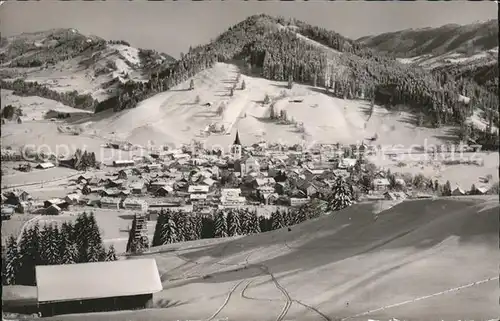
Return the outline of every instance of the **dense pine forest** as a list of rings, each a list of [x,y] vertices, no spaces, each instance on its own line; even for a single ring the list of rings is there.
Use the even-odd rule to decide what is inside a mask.
[[[10,237],[7,244],[5,257],[2,261],[2,281],[4,285],[36,285],[35,266],[40,265],[51,265],[106,261],[118,260],[112,244],[108,249],[104,247],[97,223],[93,214],[84,212],[79,216],[74,224],[64,222],[60,228],[56,225],[46,225],[42,228],[37,224],[23,231],[19,244],[14,236]]]

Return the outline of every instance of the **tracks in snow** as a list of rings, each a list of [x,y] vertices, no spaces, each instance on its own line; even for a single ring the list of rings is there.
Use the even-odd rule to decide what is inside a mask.
[[[500,277],[496,276],[497,277],[493,277],[474,282],[464,285],[439,292],[424,296],[419,297],[409,300],[389,305],[381,307],[367,311],[348,317],[341,319],[341,321],[347,320],[358,317],[367,315],[372,313],[377,312],[396,307],[408,304],[427,299],[433,297],[453,292],[456,292],[463,289],[471,287],[491,281],[495,280],[499,280]]]

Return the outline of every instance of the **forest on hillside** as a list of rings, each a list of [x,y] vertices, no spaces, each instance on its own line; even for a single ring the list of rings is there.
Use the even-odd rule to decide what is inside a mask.
[[[442,73],[434,73],[418,68],[401,64],[394,59],[377,53],[336,33],[295,20],[276,19],[265,15],[256,15],[249,18],[230,28],[211,43],[193,48],[179,60],[167,66],[162,66],[151,77],[148,83],[135,83],[131,81],[120,86],[118,96],[107,106],[119,110],[135,107],[138,102],[178,85],[203,70],[211,67],[217,62],[224,62],[236,59],[246,61],[247,71],[256,72],[267,79],[302,83],[324,87],[325,91],[339,97],[350,99],[358,98],[373,99],[376,103],[391,107],[399,105],[406,105],[421,113],[424,119],[421,125],[439,127],[446,124],[463,126],[476,107],[485,110],[495,110],[498,103],[498,97],[473,80],[463,77],[462,81],[457,83],[454,77],[446,72]],[[298,38],[297,32],[342,53],[333,65],[324,52],[317,47]],[[488,112],[489,123],[498,125],[498,113]],[[460,104],[458,94],[462,94],[472,99],[470,104]],[[336,68],[337,63],[347,68]]]

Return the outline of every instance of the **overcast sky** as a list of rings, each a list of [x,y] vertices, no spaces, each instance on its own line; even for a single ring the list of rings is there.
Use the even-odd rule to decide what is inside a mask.
[[[78,29],[81,33],[97,35],[106,39],[125,40],[135,47],[155,49],[169,54],[177,58],[181,52],[186,52],[190,45],[196,45],[208,42],[230,26],[253,14],[264,13],[277,16],[292,17],[335,31],[345,36],[356,39],[362,36],[411,28],[435,27],[450,23],[465,24],[497,18],[497,5],[491,1],[475,2],[458,1],[440,2],[419,1],[415,2],[348,2],[342,1],[332,2],[320,1],[298,2],[259,2],[255,0],[246,2],[234,0],[193,2],[185,0],[176,2],[168,1],[162,2],[126,1],[120,0],[97,2],[71,1],[65,2],[48,1],[7,2],[0,6],[0,30],[3,36],[61,27]]]

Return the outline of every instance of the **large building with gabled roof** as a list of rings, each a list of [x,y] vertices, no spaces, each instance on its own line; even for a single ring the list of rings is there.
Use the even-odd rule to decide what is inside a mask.
[[[97,312],[135,309],[146,307],[147,302],[152,299],[153,294],[162,290],[162,285],[155,259],[150,258],[146,259],[134,259],[104,262],[98,262],[77,264],[36,266],[37,300],[42,317],[63,314]]]

